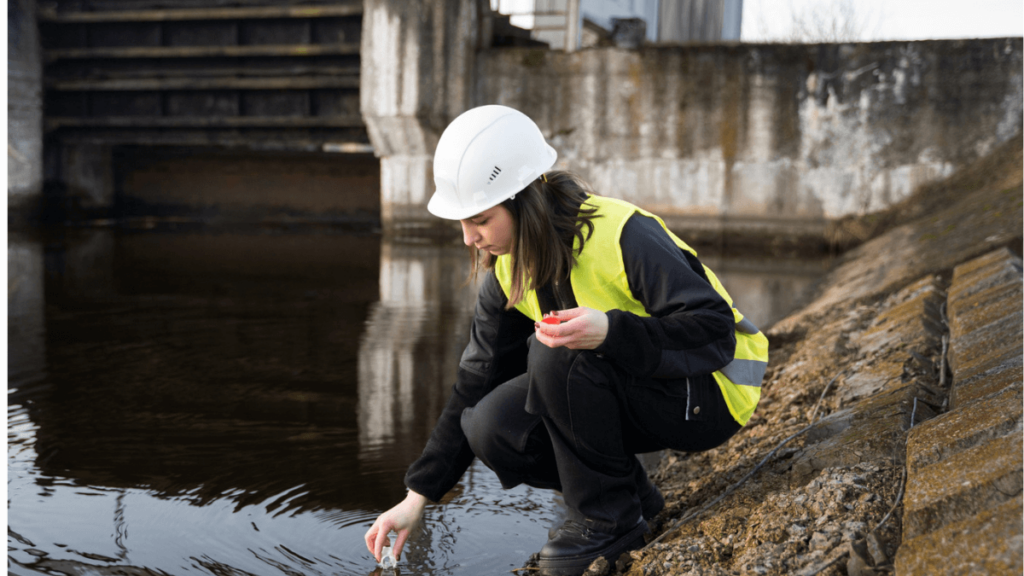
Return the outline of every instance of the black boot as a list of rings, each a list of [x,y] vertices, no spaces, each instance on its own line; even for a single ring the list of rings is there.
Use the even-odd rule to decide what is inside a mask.
[[[543,576],[578,576],[584,573],[593,561],[602,556],[613,563],[622,553],[641,548],[644,544],[643,536],[648,526],[642,517],[633,528],[622,534],[612,534],[595,531],[584,524],[573,520],[567,520],[541,550],[538,559],[538,566]]]
[[[663,496],[658,488],[648,478],[641,468],[641,472],[643,476],[642,482],[638,483],[637,495],[640,500],[642,511],[643,520],[651,520],[664,509],[665,501]]]

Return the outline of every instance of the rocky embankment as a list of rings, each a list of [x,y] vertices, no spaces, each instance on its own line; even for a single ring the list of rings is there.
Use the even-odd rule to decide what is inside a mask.
[[[1022,271],[1022,159],[1020,138],[949,179],[929,186],[892,210],[845,223],[846,229],[870,237],[844,255],[823,282],[814,301],[770,329],[771,359],[763,390],[763,400],[750,424],[726,446],[700,454],[666,453],[652,475],[666,496],[667,508],[652,522],[653,539],[645,549],[591,567],[590,574],[660,575],[879,574],[1022,574]]]

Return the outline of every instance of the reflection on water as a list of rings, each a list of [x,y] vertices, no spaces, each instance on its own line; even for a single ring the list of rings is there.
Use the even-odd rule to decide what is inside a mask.
[[[373,235],[97,231],[74,231],[43,241],[11,235],[8,248],[8,475],[9,569],[16,573],[247,574],[370,574],[376,567],[361,538],[376,515],[404,497],[403,473],[421,450],[447,398],[472,315],[475,287],[462,285],[468,268],[462,247],[421,243],[388,243]],[[562,507],[553,494],[523,487],[503,492],[493,474],[477,462],[443,506],[431,508],[423,528],[410,541],[399,567],[404,574],[506,574],[543,545],[548,529],[560,522]],[[771,272],[750,263],[710,262],[737,299],[757,305],[742,308],[765,326],[821,273],[814,264]]]

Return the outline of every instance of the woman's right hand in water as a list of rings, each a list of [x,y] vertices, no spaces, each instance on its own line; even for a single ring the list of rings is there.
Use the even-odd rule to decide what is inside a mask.
[[[412,528],[420,521],[427,503],[426,497],[410,490],[404,500],[379,516],[364,537],[367,547],[377,561],[380,562],[383,547],[389,544],[388,534],[393,530],[397,535],[393,548],[395,559],[399,558],[406,540]]]

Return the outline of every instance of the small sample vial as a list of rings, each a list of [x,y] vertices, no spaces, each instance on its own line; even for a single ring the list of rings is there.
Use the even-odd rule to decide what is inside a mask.
[[[392,547],[388,546],[384,546],[382,550],[381,555],[381,559],[379,565],[384,568],[387,569],[395,568],[397,564]]]

